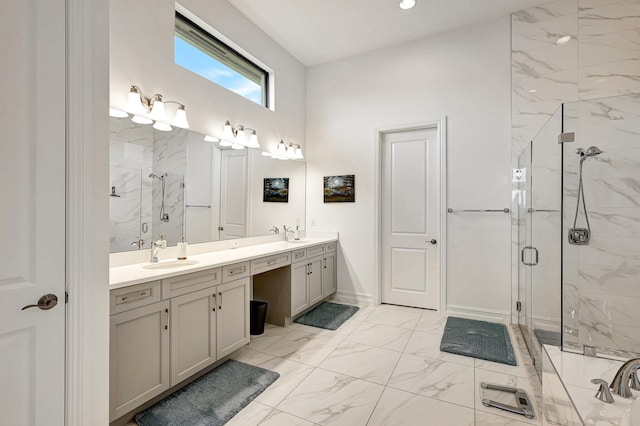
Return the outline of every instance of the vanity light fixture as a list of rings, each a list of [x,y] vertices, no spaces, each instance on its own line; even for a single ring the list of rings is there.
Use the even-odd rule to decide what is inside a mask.
[[[304,159],[301,148],[300,144],[294,144],[290,142],[286,144],[282,139],[278,145],[276,149],[276,153],[272,154],[272,158],[283,159]]]
[[[399,7],[404,10],[410,9],[414,7],[416,3],[416,0],[401,0],[399,4]]]
[[[228,119],[223,126],[223,134],[220,142],[220,146],[229,146],[233,149],[256,148],[260,148],[256,130],[243,125],[239,125],[233,128]],[[247,137],[247,131],[250,131],[249,137]]]
[[[127,102],[124,108],[125,111],[133,115],[132,121],[141,124],[150,124],[155,121],[153,127],[158,130],[165,131],[169,131],[172,129],[171,125],[181,128],[187,129],[189,126],[184,105],[175,101],[163,101],[162,94],[155,94],[150,98],[145,97],[138,86],[132,85],[129,92]],[[178,108],[171,124],[166,112],[165,107],[165,103],[174,103],[178,105]]]

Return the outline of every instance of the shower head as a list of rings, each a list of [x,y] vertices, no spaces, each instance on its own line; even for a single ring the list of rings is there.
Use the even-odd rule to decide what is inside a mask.
[[[167,175],[167,173],[160,175],[162,176],[157,176],[156,174],[152,173],[150,173],[148,177],[154,179],[154,178],[160,180],[160,181],[164,180],[164,179]]]
[[[604,152],[596,146],[590,146],[585,153],[585,157],[589,157],[598,155]]]

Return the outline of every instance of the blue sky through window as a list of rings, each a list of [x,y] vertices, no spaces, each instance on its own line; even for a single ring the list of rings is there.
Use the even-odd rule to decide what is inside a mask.
[[[236,71],[219,62],[210,56],[194,47],[176,36],[175,39],[175,63],[181,66],[254,102],[258,104],[262,105],[262,99],[261,86],[255,83]]]

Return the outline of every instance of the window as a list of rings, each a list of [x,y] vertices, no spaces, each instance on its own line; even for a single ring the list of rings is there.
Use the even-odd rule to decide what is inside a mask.
[[[268,89],[269,73],[226,44],[180,13],[176,12],[175,29],[175,63],[258,104],[268,107]]]

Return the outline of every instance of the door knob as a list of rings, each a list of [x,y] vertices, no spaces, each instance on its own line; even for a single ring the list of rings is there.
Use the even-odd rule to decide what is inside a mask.
[[[436,239],[432,239],[429,241],[425,241],[433,245],[436,245],[437,244],[437,240]]]
[[[218,228],[219,231],[223,231],[224,229],[224,227],[220,226]]]
[[[28,305],[23,307],[21,310],[37,307],[43,310],[47,310],[51,309],[57,305],[58,299],[56,295],[52,294],[45,294],[39,299],[37,304]]]

